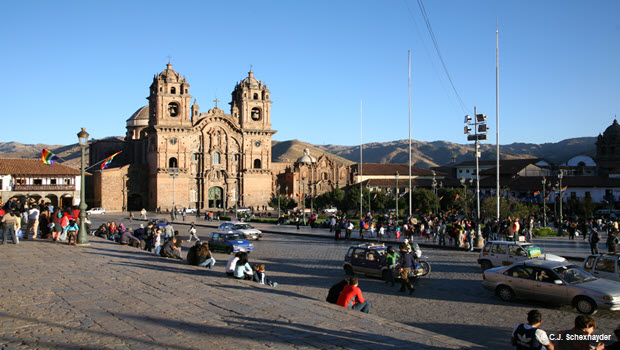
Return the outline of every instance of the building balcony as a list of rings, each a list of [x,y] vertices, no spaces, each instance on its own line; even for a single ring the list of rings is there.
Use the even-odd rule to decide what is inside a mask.
[[[13,190],[16,191],[75,191],[75,185],[23,185],[15,184]]]

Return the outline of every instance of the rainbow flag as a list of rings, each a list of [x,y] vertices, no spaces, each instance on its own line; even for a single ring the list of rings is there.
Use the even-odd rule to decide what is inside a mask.
[[[565,191],[567,188],[567,186],[565,186],[561,188],[561,191]]]
[[[373,198],[374,199],[376,199],[378,194],[376,192]]]
[[[41,154],[41,158],[42,162],[46,164],[51,166],[56,162],[57,162],[59,158],[54,154],[46,149],[43,149]]]
[[[443,196],[442,196],[437,199],[440,200],[441,200],[445,197]]]
[[[459,196],[458,192],[455,197],[455,200],[458,200]]]
[[[532,194],[535,196],[538,196],[540,193],[540,191],[536,191]]]
[[[101,170],[103,170],[107,168],[111,163],[115,156],[116,156],[122,152],[117,152],[104,160],[101,166]]]

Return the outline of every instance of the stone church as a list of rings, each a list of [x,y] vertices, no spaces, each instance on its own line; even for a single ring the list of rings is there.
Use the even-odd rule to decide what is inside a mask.
[[[271,107],[270,92],[266,85],[255,78],[252,71],[234,87],[229,115],[217,106],[201,114],[199,105],[192,98],[188,81],[172,68],[172,64],[168,63],[167,68],[155,76],[149,90],[148,105],[141,108],[127,120],[127,133],[124,141],[102,140],[91,145],[91,165],[119,150],[123,150],[117,162],[123,164],[94,174],[94,204],[114,209],[122,201],[122,206],[130,210],[138,210],[141,206],[151,210],[158,208],[169,209],[173,204],[178,207],[198,207],[204,210],[230,208],[237,204],[245,206],[266,205],[272,193],[273,176],[271,170],[271,138],[276,131],[271,129]],[[119,194],[113,195],[108,192],[118,181],[123,189]]]
[[[123,151],[115,158],[111,167],[102,171],[94,171],[92,182],[93,192],[92,205],[110,210],[139,210],[144,207],[149,210],[194,207],[200,210],[221,210],[236,207],[261,207],[267,204],[273,194],[291,194],[301,190],[302,183],[315,186],[316,193],[327,192],[333,186],[345,186],[349,167],[338,166],[332,161],[324,157],[312,165],[313,175],[297,163],[272,163],[272,136],[276,131],[272,129],[270,90],[250,72],[246,78],[236,84],[232,92],[229,114],[219,108],[216,99],[214,108],[202,113],[196,99],[192,100],[189,82],[168,64],[165,70],[155,75],[149,89],[148,104],[135,112],[127,121],[125,139],[110,137],[90,144],[90,164],[94,164],[119,151]],[[285,181],[282,176],[283,172],[289,174]],[[318,170],[320,164],[328,169]]]

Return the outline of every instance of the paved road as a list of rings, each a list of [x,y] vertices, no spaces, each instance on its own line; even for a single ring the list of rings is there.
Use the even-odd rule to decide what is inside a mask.
[[[375,313],[367,315],[323,302],[325,291],[309,296],[303,285],[310,281],[322,279],[321,270],[329,266],[320,261],[296,260],[290,249],[298,245],[297,238],[281,237],[281,241],[273,237],[259,243],[266,254],[270,245],[288,250],[289,255],[280,255],[279,260],[264,259],[272,270],[272,278],[282,284],[276,288],[262,286],[250,281],[239,281],[226,277],[223,271],[226,254],[216,254],[219,262],[213,270],[188,265],[181,261],[157,257],[150,253],[93,237],[90,246],[75,247],[43,240],[24,241],[18,245],[1,245],[0,251],[0,349],[180,349],[378,349],[382,348],[433,349],[481,349],[473,344],[396,322],[389,322]]]
[[[360,286],[373,306],[371,312],[387,319],[439,333],[495,349],[509,349],[508,340],[513,326],[519,322],[524,322],[528,311],[534,308],[541,309],[544,318],[543,329],[554,331],[570,328],[577,313],[570,306],[551,306],[533,302],[503,302],[481,287],[481,271],[476,262],[477,253],[470,253],[460,250],[448,250],[432,248],[422,248],[433,266],[430,277],[420,278],[416,285],[417,290],[412,297],[399,293],[396,287],[388,287],[380,280],[362,277]],[[324,231],[302,227],[299,231],[293,226],[269,226],[270,231],[291,232],[296,235],[270,234],[255,243],[256,249],[251,257],[253,262],[266,263],[269,277],[280,283],[283,289],[318,300],[323,300],[329,287],[343,277],[342,260],[350,244],[322,237],[300,236],[295,234],[323,235]],[[600,310],[595,318],[599,324],[599,334],[611,334],[620,320],[620,314]],[[552,253],[555,246],[566,244],[552,237],[547,247]],[[212,230],[208,227],[199,227],[198,234],[204,240]],[[183,234],[188,230],[180,222],[174,225]],[[222,264],[227,257],[224,253],[217,256]]]

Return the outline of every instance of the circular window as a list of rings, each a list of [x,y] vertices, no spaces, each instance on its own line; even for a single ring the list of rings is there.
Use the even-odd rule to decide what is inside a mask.
[[[259,141],[255,141],[255,143],[254,143],[256,147],[260,147],[261,146],[261,142]]]
[[[176,103],[174,102],[170,102],[168,106],[168,111],[170,116],[174,117],[178,116],[179,112],[179,105]]]
[[[176,138],[171,138],[169,141],[171,145],[176,145],[178,141]]]

